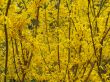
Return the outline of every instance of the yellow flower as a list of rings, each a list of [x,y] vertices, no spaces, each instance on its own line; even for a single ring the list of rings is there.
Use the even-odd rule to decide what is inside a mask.
[[[0,37],[4,35],[2,30],[0,30]]]
[[[0,5],[4,3],[4,0],[0,0]]]

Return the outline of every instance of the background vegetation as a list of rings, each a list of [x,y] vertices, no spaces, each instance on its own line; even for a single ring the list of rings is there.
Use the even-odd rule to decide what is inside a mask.
[[[110,82],[110,16],[110,0],[0,0],[0,82]]]

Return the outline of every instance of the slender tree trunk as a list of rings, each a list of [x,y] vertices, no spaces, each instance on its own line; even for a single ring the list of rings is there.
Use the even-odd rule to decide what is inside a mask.
[[[59,41],[59,33],[57,31],[57,39],[58,43],[57,48],[58,59],[59,71],[60,69],[60,54],[59,50],[60,52]],[[60,2],[62,1],[58,0],[57,5],[58,3],[58,7],[57,18],[57,25],[59,28],[59,16],[60,6]]]
[[[5,22],[4,26],[5,36],[6,48],[6,53],[5,66],[5,71],[4,82],[6,82],[7,77],[6,79],[7,74],[8,64],[8,35],[7,28],[7,24]],[[8,11],[11,3],[11,0],[8,0],[7,6],[5,14],[6,17],[8,15]],[[6,22],[6,19],[5,20]]]
[[[37,31],[39,24],[39,13],[40,7],[38,5],[37,9],[36,14],[37,12],[36,17],[36,25],[34,31],[34,35],[36,38],[37,32]]]
[[[46,30],[45,30],[47,37],[46,38],[48,47],[49,53],[51,53],[50,48],[50,46],[48,36],[48,27],[47,22],[47,18],[46,7],[45,9],[45,20]],[[46,6],[46,3],[45,4]]]

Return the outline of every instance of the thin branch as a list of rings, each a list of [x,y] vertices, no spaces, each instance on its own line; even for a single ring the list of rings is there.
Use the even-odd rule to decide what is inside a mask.
[[[15,53],[13,40],[11,36],[12,45],[13,53],[13,60],[15,68],[16,73],[19,80],[21,82],[17,69],[15,57]]]
[[[95,55],[98,60],[98,58],[96,52],[96,47],[95,46],[93,33],[91,22],[89,10],[90,2],[90,0],[88,0],[88,11],[87,15],[88,15],[89,24],[91,35],[92,41],[94,52]]]
[[[88,82],[89,77],[93,69],[96,62],[92,63],[91,64],[91,68],[88,74],[88,75],[84,81],[84,82]]]
[[[104,41],[107,35],[110,30],[110,28],[108,28],[106,32],[105,32],[103,37],[102,38],[100,42],[101,45],[103,45],[103,41]],[[99,58],[99,65],[101,65],[102,57],[102,49],[103,51],[102,46],[99,50],[100,55]]]

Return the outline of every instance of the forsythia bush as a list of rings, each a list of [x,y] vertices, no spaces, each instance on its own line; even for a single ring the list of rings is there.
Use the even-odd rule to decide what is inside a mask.
[[[110,0],[0,0],[0,82],[110,82]]]

